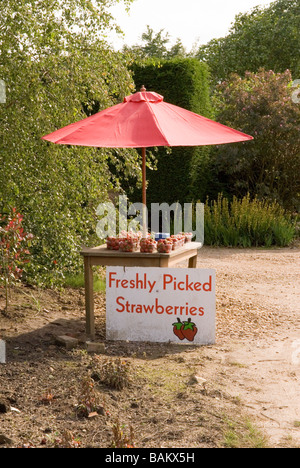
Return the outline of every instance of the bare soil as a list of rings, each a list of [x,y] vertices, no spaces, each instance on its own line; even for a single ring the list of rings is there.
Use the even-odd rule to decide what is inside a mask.
[[[188,345],[118,342],[108,342],[105,338],[105,296],[100,293],[95,294],[97,339],[105,343],[105,353],[94,356],[86,352],[84,293],[83,289],[41,290],[24,286],[13,291],[9,315],[0,312],[0,337],[7,342],[7,364],[0,364],[0,447],[104,447],[131,445],[138,447],[201,447],[205,448],[240,447],[300,447],[300,405],[299,390],[300,368],[300,246],[282,249],[240,249],[202,248],[199,254],[198,268],[212,268],[216,270],[217,282],[217,304],[216,343],[212,346],[199,347]],[[92,376],[94,385],[88,396],[97,396],[95,407],[88,417],[78,412],[78,405],[83,399],[83,383]],[[123,388],[113,388],[115,380],[105,381],[100,377],[104,367],[116,362],[120,357],[116,378],[124,384]],[[55,337],[66,334],[79,338],[79,345],[71,351],[58,345]],[[4,308],[4,292],[0,289],[0,310]],[[122,366],[126,366],[126,373],[122,374]]]

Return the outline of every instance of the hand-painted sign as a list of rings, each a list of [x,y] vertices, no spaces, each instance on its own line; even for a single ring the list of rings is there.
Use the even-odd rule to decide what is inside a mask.
[[[215,270],[206,269],[158,268],[107,267],[106,306],[106,331],[108,340],[118,340],[189,343],[198,344],[213,344],[215,340]]]

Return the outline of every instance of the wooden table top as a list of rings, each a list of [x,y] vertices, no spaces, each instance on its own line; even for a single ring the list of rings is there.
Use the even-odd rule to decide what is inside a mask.
[[[109,257],[116,258],[120,257],[143,258],[171,258],[185,253],[186,251],[187,254],[191,251],[200,249],[203,245],[202,243],[192,242],[188,242],[183,246],[174,250],[169,253],[161,253],[157,252],[151,253],[145,253],[138,250],[134,252],[122,252],[118,250],[111,250],[107,249],[106,244],[99,246],[90,248],[88,247],[83,247],[80,254],[85,257]]]

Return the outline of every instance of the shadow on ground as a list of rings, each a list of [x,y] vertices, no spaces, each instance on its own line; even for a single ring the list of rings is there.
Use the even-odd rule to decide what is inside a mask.
[[[66,359],[66,356],[69,352],[71,358],[74,350],[68,350],[57,343],[57,336],[67,335],[78,339],[78,346],[73,349],[85,351],[88,338],[85,333],[85,324],[83,320],[73,319],[64,319],[62,318],[51,322],[44,326],[26,333],[16,335],[6,339],[7,363],[14,362],[39,361],[44,358],[49,358]],[[97,331],[95,341],[100,341],[105,343],[105,355],[112,356],[135,357],[147,360],[158,359],[167,355],[177,354],[195,350],[200,347],[188,344],[138,342],[116,341],[109,341],[105,340],[105,321],[97,323]]]

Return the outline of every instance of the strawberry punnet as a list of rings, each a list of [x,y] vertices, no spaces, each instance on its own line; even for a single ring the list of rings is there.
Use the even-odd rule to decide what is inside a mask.
[[[156,250],[157,246],[157,242],[153,239],[149,237],[147,238],[142,238],[140,241],[140,251],[143,253],[152,253]]]
[[[161,239],[157,241],[157,249],[159,253],[170,253],[172,250],[173,244],[172,240],[168,239]]]

